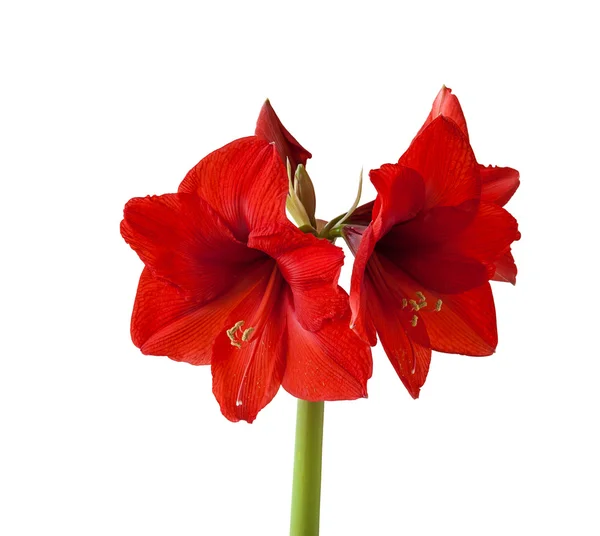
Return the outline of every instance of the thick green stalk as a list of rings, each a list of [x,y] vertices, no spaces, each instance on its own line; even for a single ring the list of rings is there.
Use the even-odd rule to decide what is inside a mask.
[[[290,536],[318,536],[319,532],[321,482],[322,450],[324,403],[298,400],[292,497]]]

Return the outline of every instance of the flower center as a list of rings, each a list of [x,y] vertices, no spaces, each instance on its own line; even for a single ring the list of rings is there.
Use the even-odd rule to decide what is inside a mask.
[[[242,329],[246,320],[237,321],[231,328],[226,330],[226,334],[230,340],[231,345],[238,349],[242,348],[242,343],[250,341],[250,338],[257,328],[260,328],[268,318],[268,311],[273,305],[275,299],[277,298],[280,279],[277,265],[275,263],[272,269],[263,295],[257,308],[251,316],[251,320],[256,321],[255,325],[246,329]]]
[[[402,309],[406,308],[410,305],[412,310],[416,312],[420,311],[428,306],[427,299],[422,291],[417,291],[415,294],[417,299],[412,299],[402,298]],[[443,302],[441,299],[437,299],[433,312],[440,312],[443,304]],[[414,314],[410,322],[412,327],[416,327],[418,322],[418,316]]]

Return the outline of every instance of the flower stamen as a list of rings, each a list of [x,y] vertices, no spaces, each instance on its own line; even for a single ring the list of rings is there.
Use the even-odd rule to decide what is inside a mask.
[[[411,320],[411,325],[412,327],[416,327],[418,322],[418,318],[417,315],[413,315],[412,319]]]
[[[244,324],[244,320],[242,320],[235,323],[233,327],[227,330],[226,331],[228,337],[229,337],[231,345],[239,349],[241,348],[240,340],[236,339],[236,334],[241,328]],[[254,329],[255,328],[249,328],[242,333],[242,341],[246,341]],[[248,332],[250,332],[246,337],[244,340],[244,335]]]
[[[438,299],[436,303],[435,310],[435,312],[440,312],[442,307],[443,301],[440,299]]]
[[[418,311],[423,308],[427,307],[427,302],[425,301],[417,303],[415,300],[409,300],[410,305],[411,305],[413,310],[416,311]]]
[[[254,327],[250,327],[243,331],[241,339],[243,342],[247,342],[252,334],[255,330],[255,328]]]
[[[419,310],[428,306],[426,299],[426,297],[423,292],[417,291],[415,294],[419,301],[412,299],[408,300],[404,299],[402,301],[403,307],[405,309],[406,303],[410,304],[413,311],[418,312]]]

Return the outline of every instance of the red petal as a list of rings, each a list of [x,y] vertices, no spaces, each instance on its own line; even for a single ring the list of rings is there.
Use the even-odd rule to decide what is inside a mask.
[[[378,192],[373,209],[373,219],[381,218],[381,221],[377,238],[379,238],[395,225],[401,222],[412,219],[422,209],[425,199],[425,186],[422,177],[415,170],[396,164],[385,164],[378,169],[370,171],[370,178]]]
[[[260,254],[239,243],[208,204],[196,196],[188,194],[168,194],[166,195],[131,199],[124,208],[124,219],[121,224],[121,233],[124,238],[137,253],[155,277],[161,278],[179,287],[189,298],[199,303],[214,299],[231,286],[231,281],[241,272],[245,272],[245,265],[259,258]]]
[[[179,192],[196,193],[209,203],[225,222],[238,240],[245,242],[250,231],[255,228],[271,222],[287,220],[285,205],[288,188],[288,180],[285,167],[278,156],[274,146],[255,136],[237,140],[208,155],[189,171],[179,188]]]
[[[513,169],[479,165],[481,176],[482,187],[481,198],[483,202],[497,204],[503,207],[516,191],[519,185],[519,172]],[[461,131],[465,138],[469,139],[466,121],[459,102],[456,96],[452,94],[451,89],[443,86],[435,100],[430,113],[417,135],[417,138],[423,131],[435,118],[442,116],[453,121]]]
[[[356,256],[360,248],[362,241],[363,236],[367,229],[369,229],[369,225],[344,225],[341,230],[342,235],[353,255]],[[371,242],[375,245],[375,240]],[[371,229],[370,233],[374,232]]]
[[[446,242],[445,251],[459,252],[466,256],[480,261],[488,265],[493,265],[498,258],[505,252],[512,242],[520,238],[517,222],[507,211],[497,205],[481,203],[478,211],[471,224],[459,235],[453,240]]]
[[[468,201],[456,207],[443,206],[420,212],[417,217],[400,225],[396,225],[393,229],[380,240],[377,246],[378,250],[389,249],[389,256],[397,255],[402,256],[406,250],[444,243],[460,234],[471,224],[477,213],[480,204],[476,201]]]
[[[498,258],[495,263],[496,270],[493,279],[497,281],[509,282],[516,285],[517,268],[512,254],[510,248]]]
[[[312,157],[311,153],[304,149],[282,124],[271,105],[269,100],[266,100],[260,112],[257,123],[255,133],[256,136],[269,142],[274,142],[281,159],[284,163],[289,159],[293,174],[298,164],[306,165],[306,161]]]
[[[382,345],[389,359],[401,380],[413,398],[418,398],[420,390],[426,379],[431,357],[431,349],[427,332],[419,317],[423,315],[412,310],[410,306],[403,307],[402,297],[411,297],[403,292],[401,285],[404,275],[375,254],[370,261],[368,275],[365,279],[368,296],[368,308]],[[413,326],[415,315],[418,319]]]
[[[197,365],[210,363],[210,349],[212,341],[206,343],[201,339],[190,334],[193,329],[193,316],[199,307],[196,302],[186,299],[185,295],[175,286],[162,280],[154,278],[149,269],[145,267],[140,278],[131,321],[131,333],[133,342],[143,353],[152,355],[156,346],[163,346],[165,351],[159,351],[158,355],[169,355],[178,360],[184,360]],[[174,328],[173,323],[179,324]]]
[[[460,254],[420,251],[406,253],[398,267],[424,287],[442,293],[461,293],[481,285],[488,281],[489,275],[487,267],[479,261]]]
[[[416,171],[421,175],[425,184],[426,196],[424,208],[428,209],[437,206],[456,206],[466,201],[479,198],[481,189],[479,173],[474,155],[468,142],[454,122],[441,116],[432,121],[412,143],[404,155],[400,158],[399,163]]]
[[[229,314],[258,284],[259,276],[257,272],[252,272],[219,298],[207,304],[201,304],[189,299],[176,287],[162,280],[154,278],[146,267],[140,279],[131,321],[131,331],[133,343],[146,355],[166,355],[177,361],[184,361],[195,365],[210,364],[211,349],[218,333],[224,329],[224,324]]]
[[[376,247],[377,252],[384,256],[422,285],[436,292],[447,294],[457,294],[483,285],[495,272],[494,262],[518,236],[517,222],[502,208],[496,205],[480,204],[475,214],[464,213],[453,207],[439,207],[428,212],[424,218],[418,218],[404,225],[396,226]]]
[[[264,252],[276,260],[281,274],[287,282],[292,292],[297,318],[304,328],[313,331],[318,330],[326,319],[342,317],[348,307],[347,295],[337,284],[344,257],[343,250],[324,239],[319,239],[312,235],[303,233],[290,223],[284,225],[276,224],[253,232],[249,239],[249,246]]]
[[[224,416],[233,421],[244,420],[252,422],[260,410],[270,402],[280,387],[285,367],[285,357],[287,352],[286,335],[285,285],[275,265],[270,273],[240,304],[229,316],[226,325],[216,338],[212,354],[213,392],[219,403]],[[240,321],[245,323],[233,334],[234,342],[226,331]]]
[[[436,97],[432,106],[432,109],[424,124],[419,131],[417,137],[437,116],[443,116],[455,122],[467,140],[469,139],[466,121],[459,102],[456,96],[452,94],[452,89],[443,86]]]
[[[377,344],[377,333],[369,308],[369,302],[370,298],[369,291],[365,283],[359,294],[355,295],[359,305],[355,313],[353,309],[352,323],[350,327],[361,339],[372,347]]]
[[[432,350],[476,356],[490,355],[494,352],[497,342],[496,318],[493,298],[489,283],[463,293],[449,295],[432,291],[398,270],[382,259],[382,264],[385,269],[389,291],[383,295],[391,297],[385,310],[393,310],[400,307],[400,294],[422,304],[419,293],[423,294],[425,304],[418,312],[418,324],[425,326]],[[406,309],[413,314],[411,303]],[[442,302],[438,308],[438,299]]]
[[[369,295],[365,282],[367,265],[377,243],[372,223],[364,230],[349,226],[343,227],[344,238],[355,255],[351,280],[351,289],[349,301],[352,313],[351,326],[360,337],[372,346],[376,345],[376,337],[375,328],[369,315],[368,304]]]
[[[477,213],[478,204],[470,201],[464,203],[459,207],[437,207],[422,212],[412,220],[396,226],[377,243],[376,250],[379,256],[390,261],[399,269],[408,274],[422,286],[446,293],[458,293],[481,285],[488,280],[488,271],[486,266],[477,260],[470,258],[459,250],[448,249],[447,245],[463,232],[470,225]]]
[[[482,202],[491,203],[503,206],[509,201],[520,185],[519,174],[517,170],[507,167],[501,167],[485,166],[479,165],[480,174],[482,183],[482,189],[481,198]]]
[[[451,295],[436,294],[429,291],[424,293],[429,304],[420,317],[427,328],[432,348],[437,351],[475,356],[482,356],[491,355],[495,350],[498,341],[495,310],[493,297],[489,282],[480,287],[461,294]],[[434,310],[437,299],[442,299],[442,305],[439,313]]]
[[[330,321],[323,324],[322,328],[315,332],[305,330],[290,307],[288,313],[288,352],[287,363],[283,380],[283,387],[292,395],[302,399],[312,401],[335,400],[350,400],[367,396],[366,384],[372,373],[372,361],[369,347],[348,328],[348,319]]]

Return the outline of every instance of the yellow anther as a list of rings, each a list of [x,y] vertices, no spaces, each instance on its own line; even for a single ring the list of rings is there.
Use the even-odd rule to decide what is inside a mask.
[[[438,299],[436,303],[435,310],[435,312],[440,312],[442,307],[443,302],[442,301],[441,299]]]
[[[227,330],[226,331],[228,337],[229,337],[231,345],[239,349],[241,346],[240,342],[238,340],[237,341],[235,336],[237,331],[244,325],[244,320],[236,322],[236,323],[233,327]],[[242,340],[244,340],[243,337],[243,333],[242,336]]]
[[[245,342],[249,340],[250,336],[251,336],[255,329],[254,327],[249,327],[249,328],[244,331],[243,331],[241,339]]]
[[[402,307],[403,309],[407,307],[408,304],[408,300],[405,298],[403,298],[402,301]]]
[[[427,302],[420,302],[418,303],[414,300],[408,300],[408,302],[411,306],[414,311],[418,311],[422,308],[427,307]]]
[[[417,325],[418,319],[419,318],[415,315],[414,314],[411,320],[411,325],[412,327],[416,327]]]
[[[243,320],[236,322],[236,323],[233,327],[228,330],[227,329],[227,333],[230,338],[234,336],[238,329],[242,327],[244,325],[244,321]]]
[[[416,295],[419,299],[419,303],[427,301],[425,296],[421,291],[417,291],[416,294]]]

